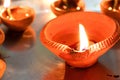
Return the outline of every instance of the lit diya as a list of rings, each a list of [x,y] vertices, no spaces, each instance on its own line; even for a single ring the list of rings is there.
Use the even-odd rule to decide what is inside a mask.
[[[118,25],[114,20],[103,14],[95,12],[72,12],[58,17],[52,20],[45,25],[41,31],[40,35],[40,39],[44,46],[54,53],[56,55],[64,60],[70,65],[74,67],[78,67],[82,68],[92,66],[98,59],[101,56],[114,45],[119,40],[120,34],[120,29]]]
[[[1,19],[4,24],[10,29],[17,31],[23,31],[28,28],[28,26],[32,23],[34,19],[35,13],[33,9],[27,6],[19,6],[9,7],[10,3],[10,0],[5,0],[4,5],[5,8],[3,9],[2,10],[0,14]]]

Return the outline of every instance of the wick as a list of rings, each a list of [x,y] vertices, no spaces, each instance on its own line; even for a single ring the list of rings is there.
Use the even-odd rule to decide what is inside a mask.
[[[115,11],[118,3],[118,0],[114,0],[114,3],[113,8]]]
[[[14,20],[14,17],[12,16],[10,8],[6,8],[8,15],[10,20]]]
[[[71,53],[82,53],[87,51],[87,49],[84,49],[81,51],[73,49],[72,49]]]

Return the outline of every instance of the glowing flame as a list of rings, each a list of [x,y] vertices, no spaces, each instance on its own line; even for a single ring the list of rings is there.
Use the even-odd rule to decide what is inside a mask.
[[[46,5],[47,4],[49,4],[53,3],[55,0],[47,0],[47,3],[46,2],[45,0]]]
[[[87,49],[87,48],[89,45],[89,44],[86,32],[85,31],[84,26],[81,24],[79,24],[79,36],[80,44],[79,51],[82,52]]]
[[[4,0],[4,7],[6,7],[6,8],[10,6],[10,4],[11,0]]]

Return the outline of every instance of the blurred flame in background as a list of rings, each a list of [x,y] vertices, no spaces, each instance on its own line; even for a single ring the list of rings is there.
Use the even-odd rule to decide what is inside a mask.
[[[6,8],[10,6],[11,0],[4,0],[4,5],[3,3],[4,7],[6,7]]]

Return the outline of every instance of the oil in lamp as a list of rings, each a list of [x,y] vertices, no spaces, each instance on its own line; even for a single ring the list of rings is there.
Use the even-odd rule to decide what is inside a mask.
[[[102,0],[100,4],[101,10],[101,12],[107,15],[115,20],[117,20],[120,24],[120,0]]]
[[[84,11],[85,5],[83,1],[81,0],[58,0],[54,1],[51,5],[51,9],[56,16],[58,16],[65,13],[75,11]]]
[[[10,3],[10,0],[4,0],[4,7],[6,7],[2,9],[0,15],[2,21],[9,29],[17,31],[23,31],[28,28],[28,27],[33,21],[35,14],[33,9],[27,6],[17,6],[9,7]]]
[[[67,63],[71,66],[76,67],[83,68],[91,66],[97,61],[99,57],[103,55],[108,50],[119,40],[120,34],[120,30],[119,26],[114,20],[103,14],[95,12],[70,12],[72,13],[67,13],[56,18],[47,23],[43,28],[40,33],[40,39],[42,44],[56,55],[61,58]],[[86,35],[84,34],[85,35],[82,34],[86,32]],[[87,43],[87,38],[88,36],[88,41]],[[80,34],[80,38],[79,40],[79,36]],[[84,37],[86,36],[87,34],[87,37]],[[80,45],[80,50],[79,48]],[[84,30],[86,31],[83,31]],[[83,39],[84,38],[86,39]]]

